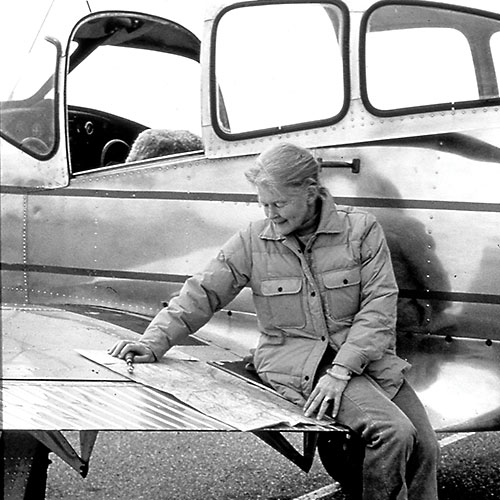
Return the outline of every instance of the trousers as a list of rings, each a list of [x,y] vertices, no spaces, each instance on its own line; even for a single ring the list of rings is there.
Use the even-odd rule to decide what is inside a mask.
[[[437,500],[437,470],[440,454],[439,444],[430,423],[425,409],[409,383],[405,381],[396,396],[391,400],[374,381],[365,376],[354,376],[344,391],[336,420],[351,429],[360,436],[365,448],[362,476],[363,480],[362,496],[363,500]]]

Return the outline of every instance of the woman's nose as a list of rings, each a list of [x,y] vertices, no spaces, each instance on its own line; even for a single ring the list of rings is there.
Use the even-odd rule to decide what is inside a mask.
[[[275,217],[278,213],[276,207],[270,206],[268,206],[264,208],[266,217],[271,219]]]

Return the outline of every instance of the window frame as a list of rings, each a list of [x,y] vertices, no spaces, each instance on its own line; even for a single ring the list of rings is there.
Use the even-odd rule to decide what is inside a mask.
[[[31,96],[25,99],[18,101],[5,101],[8,102],[29,102],[52,89],[54,96],[52,100],[53,126],[54,139],[50,148],[46,153],[40,153],[32,149],[22,145],[22,143],[26,138],[20,141],[0,129],[0,137],[15,147],[19,150],[40,161],[47,161],[53,158],[58,151],[61,139],[61,124],[59,118],[59,112],[61,100],[60,89],[60,73],[62,66],[61,62],[62,58],[62,46],[58,39],[46,36],[42,40],[54,46],[56,52],[55,57],[54,72],[38,90]]]
[[[372,5],[363,15],[360,28],[359,53],[359,62],[360,92],[362,101],[367,110],[372,114],[381,118],[421,113],[450,111],[488,106],[492,106],[500,104],[500,96],[462,101],[437,103],[390,109],[380,109],[374,106],[370,101],[368,94],[366,66],[366,47],[367,29],[370,17],[377,9],[387,6],[400,6],[420,7],[450,11],[466,14],[480,16],[500,22],[500,16],[494,13],[478,9],[436,2],[401,0],[382,0]],[[500,87],[500,75],[497,75],[497,82]],[[474,62],[474,53],[472,56]],[[477,76],[475,72],[476,80],[477,82]]]
[[[351,97],[349,49],[350,23],[349,10],[343,2],[336,0],[316,0],[312,2],[304,0],[281,0],[277,2],[272,0],[257,1],[243,1],[225,7],[219,11],[214,20],[210,36],[209,89],[210,115],[213,130],[217,136],[226,141],[236,141],[287,133],[318,128],[333,125],[339,122],[346,116],[350,103]],[[217,84],[216,71],[216,57],[215,53],[218,27],[220,21],[227,12],[238,8],[271,5],[312,4],[329,4],[339,9],[341,13],[343,26],[342,37],[339,42],[341,50],[343,73],[344,99],[341,108],[337,114],[329,118],[291,124],[241,132],[232,133],[225,130],[221,127],[219,121],[218,104],[224,101]],[[224,107],[224,117],[226,112]]]

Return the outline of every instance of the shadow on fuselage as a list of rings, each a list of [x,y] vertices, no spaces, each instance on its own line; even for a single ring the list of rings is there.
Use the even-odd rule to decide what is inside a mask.
[[[405,208],[378,208],[374,213],[383,228],[390,251],[394,270],[399,290],[397,329],[399,333],[409,332],[416,333],[434,333],[453,328],[454,320],[444,312],[450,305],[449,301],[433,297],[434,292],[449,292],[451,288],[449,278],[436,252],[436,243],[422,222],[416,218],[409,216]],[[379,175],[364,176],[357,186],[359,193],[369,192],[372,197],[391,200],[401,200],[402,196],[394,184],[389,180]]]

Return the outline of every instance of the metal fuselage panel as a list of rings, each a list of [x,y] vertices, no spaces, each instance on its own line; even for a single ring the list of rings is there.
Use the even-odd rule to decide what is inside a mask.
[[[26,240],[25,213],[26,196],[17,194],[1,193],[1,199],[0,209],[2,222],[0,227],[1,241],[0,254],[2,257],[2,261],[19,264],[10,270],[6,269],[2,269],[1,281],[2,281],[2,301],[18,302],[22,303],[27,301],[26,293],[27,287],[26,276],[22,265],[25,259]]]
[[[197,154],[180,160],[170,159],[160,164],[121,168],[76,178],[70,188],[30,193],[25,203],[23,195],[9,195],[13,213],[22,202],[27,204],[27,224],[17,221],[11,225],[17,236],[18,257],[25,244],[27,280],[25,292],[33,303],[89,303],[153,315],[179,288],[186,277],[200,270],[234,232],[263,215],[256,202],[255,192],[244,178],[244,172],[254,161],[253,156],[210,161]],[[342,157],[361,159],[361,174],[324,168],[323,180],[339,203],[355,205],[374,213],[382,224],[390,245],[402,298],[418,305],[420,317],[404,327],[412,331],[433,332],[452,327],[454,335],[499,339],[500,301],[498,295],[500,271],[500,205],[496,201],[496,187],[500,181],[497,161],[475,160],[473,151],[467,157],[459,150],[440,146],[437,138],[437,146],[417,147],[411,141],[344,148],[323,148],[315,152],[325,160]],[[245,299],[239,301],[238,309],[252,311],[252,304]],[[464,135],[491,147],[500,148],[476,135]],[[11,290],[25,283],[15,280],[9,285]]]
[[[497,289],[500,269],[500,206],[495,200],[494,187],[500,180],[496,161],[485,161],[450,150],[431,147],[422,148],[401,140],[397,145],[365,145],[352,148],[323,148],[314,152],[323,158],[360,158],[361,174],[353,174],[347,170],[324,169],[323,180],[340,203],[356,205],[373,212],[383,226],[390,245],[400,289],[399,352],[415,365],[409,374],[437,429],[468,429],[477,425],[475,418],[500,408],[500,354],[499,343],[500,307]],[[93,304],[152,316],[177,292],[186,277],[201,269],[233,233],[261,215],[253,190],[242,174],[254,162],[252,156],[213,161],[196,155],[166,160],[160,165],[147,164],[78,177],[68,189],[30,194],[27,203],[27,294],[32,303],[54,303]],[[220,345],[230,341],[238,346],[238,334],[229,327],[226,320],[205,328],[208,336],[215,331]],[[251,296],[247,289],[228,309],[253,312]],[[469,412],[457,412],[457,402],[470,392],[466,380],[476,388],[468,404]],[[256,343],[258,334],[256,322],[245,327]],[[246,337],[241,343],[247,348],[252,346]],[[485,143],[485,136],[469,134]]]

